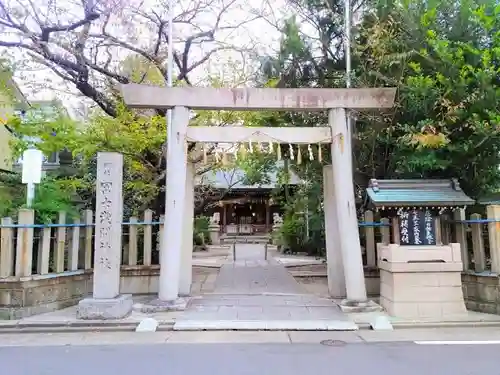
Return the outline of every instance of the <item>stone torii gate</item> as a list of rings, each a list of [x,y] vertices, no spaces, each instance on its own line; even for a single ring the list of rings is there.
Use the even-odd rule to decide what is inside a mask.
[[[367,299],[355,203],[352,160],[351,131],[345,110],[354,109],[358,110],[388,108],[393,106],[396,88],[364,88],[342,89],[306,88],[292,89],[252,88],[159,87],[134,84],[121,86],[125,102],[130,108],[145,109],[173,109],[170,133],[175,137],[167,154],[166,207],[163,244],[160,253],[160,274],[158,299],[154,304],[159,309],[175,309],[180,307],[179,294],[188,293],[190,289],[179,292],[180,284],[191,284],[191,254],[182,254],[188,229],[192,232],[192,186],[186,187],[192,178],[189,173],[186,142],[225,143],[256,142],[276,142],[294,144],[331,144],[332,166],[325,167],[325,203],[328,274],[330,293],[335,296],[347,296],[341,305],[362,307],[366,305]],[[227,127],[205,126],[189,127],[189,109],[202,110],[224,110],[325,111],[329,112],[329,126],[305,128],[281,127]]]

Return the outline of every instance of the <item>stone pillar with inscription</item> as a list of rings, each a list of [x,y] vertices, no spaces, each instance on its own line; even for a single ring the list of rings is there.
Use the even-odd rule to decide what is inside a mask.
[[[77,309],[77,319],[118,319],[126,317],[131,313],[133,304],[131,295],[119,295],[122,234],[123,208],[122,185],[123,181],[123,156],[118,153],[105,152],[98,153],[97,162],[95,242],[93,289],[93,296],[79,302]]]

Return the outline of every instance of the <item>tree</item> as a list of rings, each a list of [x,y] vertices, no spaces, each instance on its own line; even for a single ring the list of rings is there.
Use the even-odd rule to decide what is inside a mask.
[[[11,82],[12,82],[13,74],[11,64],[8,59],[0,59],[0,91],[1,105],[6,107],[11,106],[15,99],[15,95],[12,91]]]
[[[365,165],[367,177],[388,178],[458,178],[467,193],[475,197],[498,188],[500,181],[499,169],[500,159],[499,147],[500,99],[499,71],[500,65],[500,8],[496,1],[481,1],[463,0],[459,2],[451,1],[441,1],[435,4],[409,4],[384,12],[373,13],[367,16],[360,36],[358,85],[389,85],[398,87],[398,96],[395,111],[389,115],[376,117],[361,117],[359,135],[363,141],[359,143],[359,154],[372,161]]]
[[[78,173],[71,178],[84,201],[91,207],[94,200],[96,172],[96,156],[99,151],[121,152],[124,157],[124,197],[126,214],[138,214],[147,208],[152,208],[158,213],[164,211],[164,199],[166,168],[163,148],[166,135],[166,122],[162,115],[144,111],[129,111],[122,105],[116,107],[117,111],[116,117],[112,117],[100,111],[93,112],[84,124],[62,115],[54,118],[41,118],[28,115],[23,119],[16,117],[11,118],[9,124],[16,134],[23,135],[14,139],[11,145],[16,158],[28,147],[35,146],[47,155],[65,149],[73,154]],[[191,122],[191,126],[211,124],[222,126],[244,123],[249,126],[262,124],[264,116],[261,112],[209,111],[200,111],[195,113]],[[224,165],[211,159],[208,164],[203,163],[203,154],[202,145],[190,145],[189,160],[195,163],[196,171],[200,176],[211,169],[230,169],[240,164],[244,169],[249,161],[240,159]],[[157,70],[139,58],[128,58],[123,61],[123,72],[134,79],[138,77],[153,82],[159,79]],[[196,189],[195,200],[196,213],[202,213],[207,206],[213,204],[223,198],[227,192],[215,190],[209,183]],[[227,70],[236,72],[225,82],[217,77],[210,78],[211,86],[231,86],[232,79],[246,80],[238,65],[232,64]],[[235,179],[230,181],[228,191],[241,180]],[[216,145],[204,145],[210,154]]]
[[[353,83],[359,87],[393,86],[399,88],[394,111],[383,114],[354,113],[357,119],[354,141],[354,182],[361,191],[371,178],[436,177],[458,177],[469,194],[475,196],[498,186],[498,160],[496,127],[498,108],[498,18],[498,6],[495,0],[432,1],[423,3],[383,1],[360,4],[360,21],[354,29],[354,64]],[[320,3],[313,0],[292,0],[292,4],[301,18],[291,18],[284,25],[280,53],[266,60],[263,79],[276,78],[282,87],[341,87],[344,83],[344,64],[341,46],[338,42],[342,35],[342,3]],[[311,126],[327,122],[323,115],[284,114],[278,121],[294,126]],[[304,21],[315,28],[313,36],[304,33]]]
[[[498,188],[500,155],[498,147],[499,102],[499,6],[495,0],[475,1],[469,0],[414,3],[408,1],[394,2],[384,0],[361,4],[353,32],[354,38],[353,84],[358,87],[394,86],[398,89],[394,110],[386,113],[354,113],[356,120],[354,139],[354,183],[361,194],[371,178],[458,178],[466,192],[474,197]],[[262,81],[272,78],[282,87],[344,87],[345,65],[340,42],[342,38],[342,4],[338,2],[318,2],[314,0],[290,0],[298,16],[288,19],[284,25],[281,47],[278,55],[264,59]],[[312,126],[327,122],[323,115],[282,114],[275,118],[274,123],[284,123],[290,126]],[[311,170],[317,171],[309,190],[302,192],[302,196],[308,196],[310,192],[316,192],[321,183],[318,162],[300,166],[292,164],[291,168],[301,177],[307,177]],[[304,204],[302,197],[296,197],[288,203],[290,217],[285,217],[285,228],[291,228],[298,233],[304,232],[303,223],[299,226],[294,225],[296,208]],[[314,212],[318,202],[308,199],[309,211]],[[306,34],[304,23],[315,32]]]
[[[72,181],[60,180],[49,176],[44,178],[39,185],[37,183],[35,198],[32,205],[36,212],[36,220],[44,222],[49,222],[54,219],[59,211],[66,211],[70,216],[74,211],[72,204],[76,188]],[[18,208],[25,206],[26,201],[26,186],[22,183],[20,174],[10,172],[0,171],[0,217],[16,216]],[[13,76],[11,64],[9,60],[0,60],[0,96],[1,106],[5,106],[7,110],[0,109],[2,116],[0,120],[0,126],[7,126],[12,120],[8,117],[17,104],[19,93],[15,92],[16,88],[13,82]],[[19,156],[18,152],[15,157]]]
[[[68,121],[47,122],[39,124],[32,121],[13,125],[19,133],[42,139],[36,146],[47,152],[65,147],[79,158],[82,178],[92,187],[95,173],[95,152],[100,151],[115,151],[124,153],[126,160],[126,193],[137,210],[153,203],[159,212],[163,201],[166,153],[164,111],[126,111],[115,84],[132,82],[162,85],[167,79],[167,49],[170,42],[168,32],[168,6],[161,0],[145,5],[129,1],[103,2],[85,0],[78,4],[60,2],[45,6],[37,5],[29,0],[0,4],[0,30],[10,37],[0,40],[0,46],[22,51],[29,57],[28,63],[36,62],[49,69],[65,83],[72,85],[83,96],[97,104],[98,110],[90,111],[90,122],[84,126]],[[245,55],[244,61],[253,55],[253,44],[236,47],[232,43],[231,34],[261,17],[260,11],[251,7],[246,17],[233,17],[243,3],[236,0],[187,0],[176,4],[174,20],[174,84],[191,84],[197,71],[207,66],[211,59],[221,57],[221,52],[234,52]],[[192,123],[223,125],[244,118],[250,123],[252,115],[224,112],[208,111],[198,113]],[[241,74],[234,74],[221,80],[232,85],[242,79]],[[25,141],[17,139],[14,146],[18,153],[27,146]],[[202,75],[205,84],[224,84],[218,80]],[[200,161],[199,152],[191,144],[190,151],[194,161]],[[53,126],[56,130],[54,137],[47,137]],[[202,197],[199,201],[202,206],[206,199]],[[240,72],[246,74],[248,69],[244,67]],[[201,174],[206,168],[198,168]]]
[[[146,6],[132,1],[106,1],[84,0],[80,3],[58,2],[47,6],[27,0],[14,2],[0,2],[0,30],[5,37],[0,43],[3,47],[19,49],[36,62],[49,69],[65,82],[74,86],[84,97],[88,97],[110,116],[115,117],[119,115],[119,102],[106,90],[111,84],[131,82],[131,78],[121,71],[121,60],[132,54],[141,58],[155,68],[167,80],[168,10],[164,1],[160,0]],[[229,34],[261,16],[251,11],[248,17],[236,21],[230,18],[231,11],[236,11],[240,5],[236,0],[191,0],[176,5],[174,21],[176,36],[174,51],[174,61],[177,68],[176,80],[191,84],[190,75],[221,51],[238,51],[242,53],[250,52],[251,48],[238,48],[230,43]]]
[[[67,213],[69,217],[77,214],[73,199],[74,199],[77,187],[74,180],[70,179],[62,179],[52,176],[47,176],[42,179],[41,183],[36,185],[36,191],[34,200],[31,207],[35,210],[36,218],[37,222],[49,223],[55,220],[59,212],[63,211]],[[22,183],[20,174],[0,172],[0,217],[16,217],[19,208],[25,207],[26,199],[26,185]]]

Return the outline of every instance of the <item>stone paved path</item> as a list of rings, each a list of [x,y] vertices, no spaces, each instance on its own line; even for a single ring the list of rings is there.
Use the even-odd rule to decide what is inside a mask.
[[[328,299],[324,299],[306,293],[281,263],[270,257],[266,261],[264,255],[264,246],[260,244],[238,244],[236,248],[236,261],[230,260],[222,266],[215,283],[214,293],[201,296],[192,299],[186,312],[178,318],[173,330],[192,330],[207,329],[211,330],[236,329],[260,329],[275,330],[279,329],[302,330],[352,330],[357,328],[355,324],[349,321],[334,302]]]

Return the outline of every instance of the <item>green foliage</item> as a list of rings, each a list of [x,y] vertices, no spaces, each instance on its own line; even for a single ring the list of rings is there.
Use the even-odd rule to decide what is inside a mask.
[[[60,112],[55,107],[53,113],[42,112],[42,108],[35,106],[28,111],[22,118],[14,114],[8,119],[8,125],[12,130],[16,136],[11,139],[10,144],[14,161],[22,156],[23,152],[27,149],[32,148],[36,148],[43,152],[45,156],[49,156],[51,153],[60,151],[73,146],[74,142],[74,137],[78,130],[78,124],[67,117],[64,113]]]
[[[14,102],[16,97],[13,91],[14,87],[12,86],[13,70],[10,61],[2,58],[0,58],[0,105],[2,106],[6,105],[10,105]],[[0,119],[0,120],[4,121],[7,119]]]
[[[500,182],[500,173],[498,167],[500,163],[499,141],[500,105],[499,69],[500,55],[500,6],[493,1],[485,2],[463,0],[459,2],[445,1],[429,5],[398,7],[380,17],[367,17],[359,39],[358,59],[361,65],[357,79],[360,85],[392,85],[398,88],[396,110],[387,116],[363,117],[360,123],[360,137],[359,150],[356,154],[369,159],[370,177],[383,178],[447,178],[454,177],[459,178],[466,192],[475,197],[497,189]]]
[[[275,171],[276,167],[276,155],[256,150],[252,153],[248,153],[245,157],[240,157],[234,164],[245,173],[245,177],[242,183],[246,185],[252,185],[267,184],[271,182],[269,173]]]
[[[130,54],[120,64],[120,73],[129,78],[133,83],[152,85],[164,86],[165,82],[165,79],[156,65],[152,63],[143,56],[138,54]]]
[[[60,211],[66,212],[70,217],[77,213],[74,202],[76,187],[72,180],[60,179],[49,176],[43,179],[40,184],[36,184],[35,197],[32,207],[35,211],[36,215],[36,221],[40,223],[49,223],[54,221]],[[0,173],[0,217],[16,217],[18,209],[26,207],[26,185],[21,183],[21,177],[19,174],[5,173]]]
[[[315,166],[311,165],[301,171],[297,169],[295,171],[305,183],[298,186],[292,198],[283,202],[284,212],[283,224],[280,229],[277,240],[282,246],[285,252],[305,252],[311,255],[324,256],[325,252],[324,231],[324,215],[322,207],[322,197],[321,168],[317,163]]]
[[[475,197],[498,189],[500,181],[500,133],[500,6],[496,0],[475,0],[415,2],[407,1],[378,0],[364,4],[365,11],[360,24],[353,29],[353,84],[358,87],[392,86],[398,88],[394,110],[383,113],[356,113],[357,119],[354,140],[354,181],[358,191],[364,190],[370,178],[458,178],[467,194]],[[344,86],[345,64],[342,48],[343,10],[344,1],[322,2],[315,0],[289,1],[298,13],[312,21],[320,44],[310,38],[294,17],[284,23],[281,48],[278,54],[265,60],[261,82],[271,80],[281,87],[340,87]],[[304,216],[296,213],[304,211],[304,203],[313,214],[318,204],[312,198],[303,203],[305,193],[302,187],[285,205],[286,214],[281,236],[294,247],[307,246],[299,243],[304,237]],[[325,114],[297,114],[285,113],[277,115],[272,123],[293,126],[313,126],[326,123]],[[313,161],[300,166],[292,164],[291,168],[302,178],[307,175],[305,168],[318,169],[319,162]],[[308,235],[321,241],[323,226],[318,224]],[[318,175],[309,180],[313,190],[319,191],[322,178]],[[322,221],[323,213],[318,209],[318,220]],[[324,159],[329,160],[329,155],[324,153]]]
[[[199,216],[194,219],[193,242],[194,245],[203,245],[210,244],[211,242],[209,227],[210,223],[210,218],[206,216]]]
[[[47,155],[51,153],[65,149],[71,152],[76,161],[78,173],[72,177],[74,184],[78,186],[81,194],[88,197],[91,203],[95,185],[96,172],[95,165],[97,152],[121,152],[124,157],[124,196],[127,204],[128,214],[137,214],[147,208],[160,192],[163,168],[161,147],[165,139],[166,127],[164,118],[160,116],[140,116],[128,111],[122,106],[119,111],[118,117],[113,118],[101,113],[93,114],[86,124],[81,124],[62,115],[58,115],[53,118],[47,118],[42,121],[38,118],[28,116],[23,122],[18,118],[12,118],[9,124],[16,134],[23,135],[12,140],[12,146],[14,157],[18,157],[25,149],[34,145]],[[136,211],[130,210],[132,206]]]
[[[474,196],[496,189],[500,181],[499,169],[500,155],[498,148],[499,98],[499,6],[497,0],[473,0],[420,2],[380,0],[368,3],[360,25],[353,29],[353,83],[359,87],[393,86],[398,89],[394,111],[383,114],[357,113],[356,133],[354,140],[354,181],[359,190],[365,188],[370,178],[459,178],[467,193]],[[338,42],[343,26],[343,2],[319,2],[315,0],[300,0],[290,4],[314,23],[321,42],[319,48],[293,17],[285,21],[280,53],[265,60],[261,82],[271,79],[281,87],[338,87],[344,85],[345,65],[341,46]],[[328,121],[323,114],[280,114],[274,122],[298,126],[314,126]]]
[[[285,253],[305,253],[316,256],[325,256],[325,247],[323,223],[321,216],[315,213],[300,212],[294,211],[293,203],[290,207],[286,207],[285,214],[282,227],[280,229],[276,238],[277,242]]]
[[[34,145],[46,154],[64,149],[68,150],[73,156],[77,173],[72,178],[78,185],[78,193],[90,208],[95,192],[96,164],[96,156],[98,152],[118,152],[124,155],[124,190],[125,214],[129,216],[139,214],[148,207],[159,213],[164,210],[165,157],[164,148],[166,133],[166,119],[160,110],[156,115],[150,111],[132,111],[126,108],[117,95],[116,100],[116,117],[111,117],[101,112],[94,112],[84,124],[61,115],[42,119],[29,116],[22,121],[17,118],[12,118],[9,123],[16,133],[23,136],[13,140],[12,145],[14,157],[18,156],[27,148]],[[211,124],[223,126],[244,123],[248,126],[260,126],[269,115],[260,112],[200,111],[194,115],[189,125],[194,126]],[[156,69],[138,57],[125,59],[120,68],[135,80],[159,85],[161,80]],[[213,77],[212,82],[214,87],[231,86],[231,82],[227,82]],[[195,149],[190,151],[190,159],[200,160],[200,149]],[[213,169],[229,167],[214,163]],[[242,162],[242,166],[246,163],[259,164],[250,160]],[[255,180],[259,176],[249,176]]]

